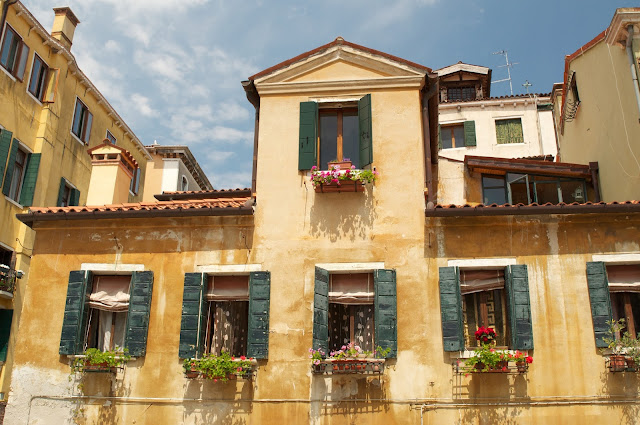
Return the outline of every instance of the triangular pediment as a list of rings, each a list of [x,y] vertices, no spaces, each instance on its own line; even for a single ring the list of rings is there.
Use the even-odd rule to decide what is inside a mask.
[[[401,77],[423,77],[430,69],[400,59],[396,60],[390,55],[376,54],[377,52],[366,49],[360,49],[350,44],[337,44],[302,58],[291,63],[285,63],[280,67],[255,79],[256,84],[264,84],[306,82],[341,81],[379,79]]]

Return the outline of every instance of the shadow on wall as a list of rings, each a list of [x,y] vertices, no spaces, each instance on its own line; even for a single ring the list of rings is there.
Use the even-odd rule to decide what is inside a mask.
[[[230,380],[226,382],[206,379],[188,379],[185,385],[184,399],[202,399],[202,401],[187,401],[184,405],[184,416],[183,423],[201,425],[213,423],[223,425],[247,425],[247,415],[251,413],[254,394],[253,381],[249,380]]]
[[[628,399],[637,397],[638,390],[640,383],[640,379],[637,372],[611,372],[603,366],[603,370],[600,375],[602,384],[601,393],[601,397],[609,397],[613,399],[618,398],[623,398]],[[620,412],[620,419],[619,424],[624,425],[628,425],[637,424],[640,413],[640,405],[636,404],[622,404],[618,405],[608,405],[606,409]]]
[[[377,217],[373,201],[373,190],[372,185],[366,185],[365,192],[327,193],[315,193],[310,213],[310,234],[317,238],[324,237],[333,242],[343,238],[351,241],[367,239],[371,234],[374,221]]]
[[[313,375],[312,378],[310,415],[311,423],[315,423],[323,416],[341,416],[350,421],[354,415],[387,412],[390,404],[382,400],[386,399],[386,390],[384,384],[384,376],[369,377],[365,376],[350,376],[328,377],[324,375]]]

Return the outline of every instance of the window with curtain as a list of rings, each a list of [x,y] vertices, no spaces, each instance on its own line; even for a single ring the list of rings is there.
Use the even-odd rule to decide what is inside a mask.
[[[640,329],[640,265],[635,264],[633,265],[607,265],[606,268],[610,294],[613,319],[618,320],[624,318],[626,326],[620,333],[628,332],[635,339]]]
[[[329,323],[329,351],[338,350],[344,345],[353,342],[366,351],[374,351],[374,286],[372,273],[354,273],[352,274],[330,274],[330,280],[328,297],[329,303],[328,317]]]
[[[482,326],[493,328],[497,333],[496,346],[509,346],[509,331],[505,289],[505,273],[503,269],[497,270],[460,270],[460,286],[462,298],[462,308],[465,347],[479,347],[480,343],[475,338],[475,331]]]
[[[125,341],[127,317],[129,307],[131,275],[111,276],[100,275],[94,277],[93,291],[90,295],[88,320],[85,348],[96,348],[102,351],[117,351],[124,348]]]
[[[207,316],[205,340],[205,352],[219,355],[223,350],[237,357],[247,354],[248,317],[249,297],[249,276],[236,276],[218,275],[209,277],[208,288],[206,295],[207,307]]]
[[[497,142],[499,144],[505,144],[524,143],[522,124],[520,117],[513,119],[503,119],[495,121]]]

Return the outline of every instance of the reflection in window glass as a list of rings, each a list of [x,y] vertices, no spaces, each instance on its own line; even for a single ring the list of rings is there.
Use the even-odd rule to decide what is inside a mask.
[[[343,114],[343,159],[348,158],[351,160],[352,164],[359,168],[359,140],[358,133],[359,127],[357,111],[345,111]]]
[[[506,189],[505,185],[505,181],[503,177],[499,176],[482,176],[483,198],[483,202],[485,205],[496,204],[501,205],[507,203]]]
[[[531,203],[529,188],[529,180],[527,174],[509,174],[508,177],[509,186],[510,190],[511,204],[517,204],[521,203],[527,205]]]
[[[338,133],[337,122],[337,113],[333,112],[320,113],[319,122],[320,120],[320,169],[328,169],[328,163],[336,159],[337,157],[337,137]]]

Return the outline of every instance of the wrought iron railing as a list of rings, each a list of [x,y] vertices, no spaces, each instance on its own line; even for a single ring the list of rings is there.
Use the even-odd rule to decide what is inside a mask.
[[[0,264],[0,291],[8,292],[12,294],[14,293],[16,279],[19,278],[19,273],[21,276],[21,272],[15,270],[6,265]]]

